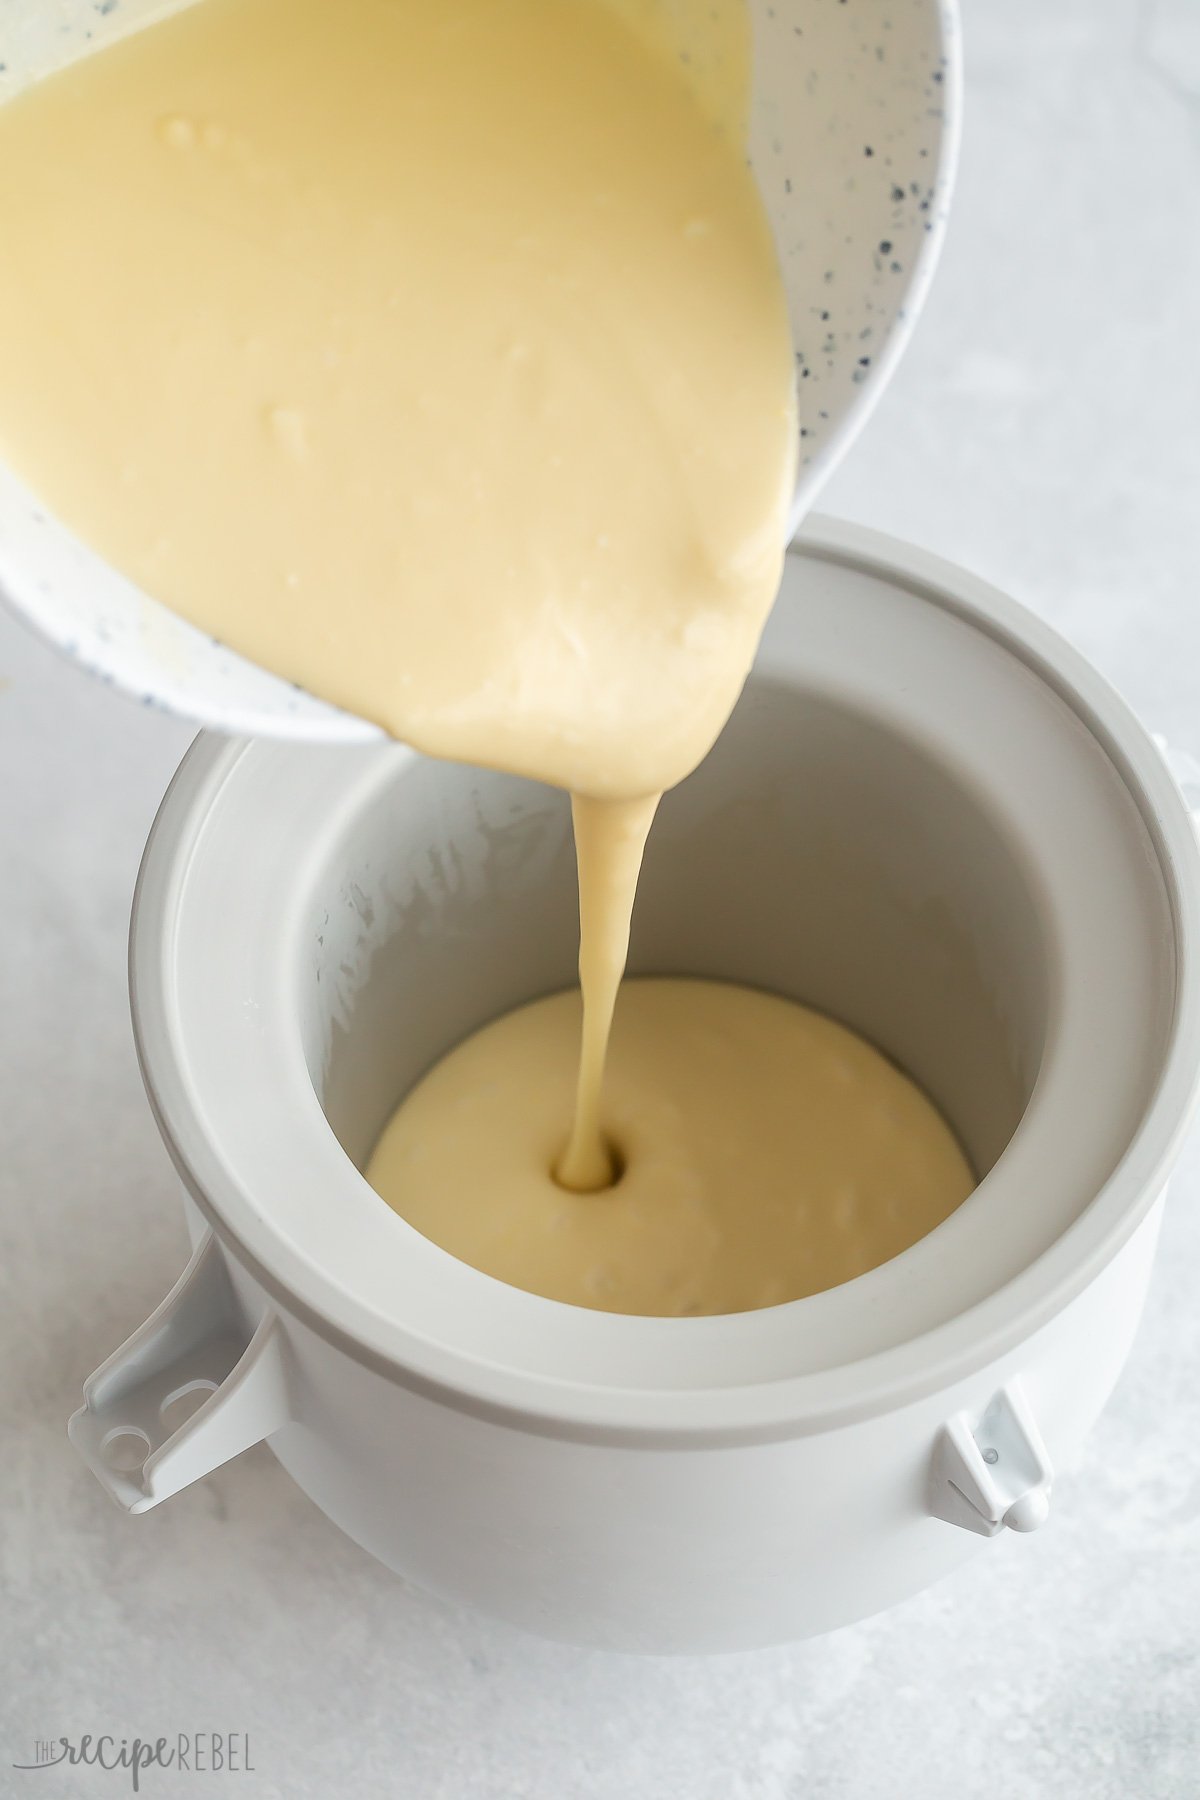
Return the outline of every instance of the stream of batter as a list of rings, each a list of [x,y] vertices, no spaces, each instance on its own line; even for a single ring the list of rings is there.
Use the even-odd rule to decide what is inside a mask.
[[[0,454],[72,529],[146,591],[236,650],[430,753],[529,775],[571,791],[579,862],[583,1020],[574,1096],[541,1173],[550,1194],[608,1190],[632,1154],[606,1130],[605,1061],[643,847],[658,798],[703,758],[736,701],[779,581],[797,438],[788,314],[771,234],[745,155],[750,36],[742,0],[198,0],[43,82],[0,110]],[[728,1029],[764,1091],[785,1078],[734,1029]],[[688,1306],[711,1311],[713,1296],[685,1282]],[[499,1138],[481,1153],[498,1176]],[[412,1218],[409,1195],[382,1190]]]

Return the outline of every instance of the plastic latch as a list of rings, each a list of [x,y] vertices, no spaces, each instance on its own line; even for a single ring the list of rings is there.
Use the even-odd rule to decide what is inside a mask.
[[[981,1535],[993,1537],[1006,1527],[1022,1533],[1037,1529],[1048,1516],[1053,1469],[1030,1409],[1016,1379],[998,1391],[975,1421],[962,1412],[945,1423],[937,1435],[931,1467],[929,1509],[936,1517]]]

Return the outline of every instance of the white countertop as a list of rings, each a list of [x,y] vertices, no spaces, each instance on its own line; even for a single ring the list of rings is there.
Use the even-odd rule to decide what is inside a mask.
[[[174,1179],[139,1088],[127,1017],[123,943],[137,859],[156,804],[191,732],[102,691],[0,617],[0,859],[4,934],[0,965],[0,1794],[44,1796],[128,1793],[123,1774],[12,1771],[41,1736],[246,1731],[256,1772],[227,1779],[244,1796],[396,1796],[398,1800],[949,1800],[1011,1793],[1023,1800],[1180,1800],[1200,1793],[1200,1145],[1193,1141],[1176,1179],[1146,1321],[1129,1368],[1079,1467],[1057,1483],[1053,1519],[1035,1538],[993,1542],[968,1571],[877,1620],[792,1649],[705,1661],[638,1661],[547,1646],[413,1593],[337,1533],[260,1448],[143,1518],[120,1515],[68,1447],[64,1427],[84,1377],[164,1295],[186,1257]],[[1153,728],[1200,752],[1200,20],[1193,0],[967,1],[968,120],[955,217],[934,294],[899,377],[823,504],[960,560],[1039,610],[1099,664]],[[189,1776],[148,1772],[143,1793],[189,1792]]]

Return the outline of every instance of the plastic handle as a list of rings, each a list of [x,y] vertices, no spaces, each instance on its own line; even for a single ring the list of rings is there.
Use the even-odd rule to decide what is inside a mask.
[[[215,1238],[209,1232],[197,1247],[179,1281],[148,1320],[84,1383],[84,1403],[67,1424],[70,1441],[114,1500],[130,1512],[144,1512],[274,1432],[291,1419],[283,1331],[277,1316],[269,1310],[248,1328]],[[169,1415],[186,1399],[199,1392],[208,1396],[182,1423],[174,1426]]]

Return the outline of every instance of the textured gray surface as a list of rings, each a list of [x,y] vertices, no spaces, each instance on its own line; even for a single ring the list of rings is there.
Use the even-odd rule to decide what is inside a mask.
[[[809,1800],[1020,1795],[1022,1800],[1163,1800],[1200,1795],[1200,1216],[1200,1145],[1193,1144],[1177,1177],[1146,1322],[1126,1377],[1040,1536],[990,1545],[966,1574],[880,1619],[795,1649],[706,1662],[638,1662],[547,1647],[412,1594],[334,1532],[261,1450],[137,1521],[118,1515],[68,1449],[63,1428],[84,1376],[160,1298],[186,1254],[172,1177],[140,1094],[127,1023],[122,944],[139,847],[188,731],[104,694],[0,619],[0,841],[5,942],[0,962],[0,1794],[126,1793],[123,1774],[12,1771],[41,1735],[247,1730],[257,1773],[227,1779],[244,1796],[388,1795],[404,1800]],[[943,270],[906,365],[827,505],[923,542],[1008,587],[1073,637],[1157,730],[1200,750],[1200,431],[1200,340],[1200,20],[1193,0],[1137,8],[1120,0],[967,0],[968,117],[961,185]],[[187,1792],[193,1777],[148,1773],[143,1793]]]

